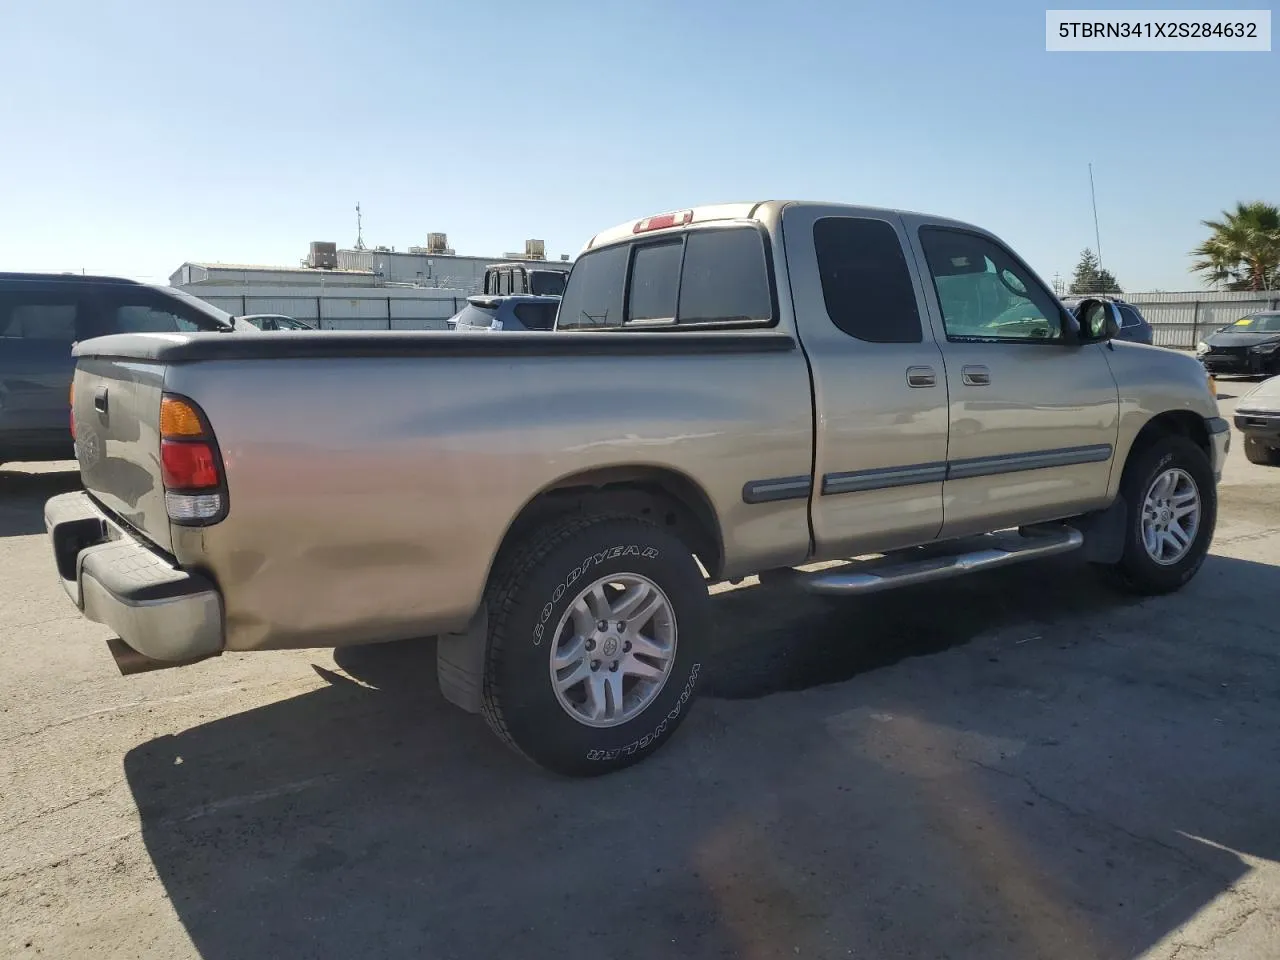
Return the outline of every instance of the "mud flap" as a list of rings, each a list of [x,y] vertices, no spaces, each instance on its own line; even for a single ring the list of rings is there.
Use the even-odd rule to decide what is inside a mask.
[[[487,611],[483,604],[477,614],[462,632],[439,635],[437,646],[437,666],[439,687],[445,699],[469,713],[479,713],[481,708],[485,660],[488,632]]]
[[[1085,540],[1082,550],[1083,558],[1090,563],[1112,564],[1118,563],[1123,555],[1127,521],[1127,505],[1122,498],[1117,498],[1108,509],[1071,519],[1068,523],[1084,534]]]

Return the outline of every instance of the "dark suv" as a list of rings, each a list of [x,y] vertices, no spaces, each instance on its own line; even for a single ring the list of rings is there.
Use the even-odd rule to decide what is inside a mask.
[[[71,351],[75,342],[109,334],[131,332],[230,331],[242,328],[229,315],[182,291],[111,278],[64,275],[0,273],[0,461],[73,459],[74,455],[69,423],[69,394],[75,363]]]
[[[1089,295],[1093,299],[1108,299],[1115,303],[1119,311],[1122,322],[1120,333],[1117,339],[1151,345],[1153,341],[1153,329],[1137,308],[1117,297],[1109,296]],[[1063,300],[1064,305],[1074,314],[1083,297],[1068,297]]]

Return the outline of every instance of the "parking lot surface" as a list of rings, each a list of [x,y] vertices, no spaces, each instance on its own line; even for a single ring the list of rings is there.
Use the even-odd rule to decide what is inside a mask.
[[[431,643],[229,656],[184,669],[120,678],[105,648],[106,629],[82,620],[58,587],[40,523],[43,499],[77,484],[67,465],[0,470],[0,949],[4,957],[402,958],[899,957],[960,958],[1276,958],[1280,945],[1280,469],[1247,464],[1234,434],[1213,552],[1199,576],[1177,596],[1140,600],[1104,589],[1070,557],[859,600],[815,599],[784,585],[717,587],[718,644],[700,703],[673,742],[648,763],[600,781],[568,781],[545,774],[505,750],[479,720],[447,707],[436,689]]]

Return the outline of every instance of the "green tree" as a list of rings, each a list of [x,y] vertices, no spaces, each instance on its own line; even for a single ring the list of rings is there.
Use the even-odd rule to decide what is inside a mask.
[[[1220,220],[1206,220],[1201,223],[1211,231],[1209,238],[1193,251],[1192,271],[1202,273],[1207,285],[1222,284],[1229,290],[1268,290],[1280,287],[1280,207],[1256,201],[1247,204],[1239,202],[1234,211],[1224,211]]]
[[[1081,254],[1070,285],[1070,294],[1077,295],[1104,293],[1120,293],[1121,289],[1114,275],[1101,267],[1098,256],[1087,247]]]

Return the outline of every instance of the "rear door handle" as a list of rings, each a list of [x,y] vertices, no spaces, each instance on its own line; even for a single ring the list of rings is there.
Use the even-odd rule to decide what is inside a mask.
[[[926,366],[913,366],[906,369],[906,377],[909,387],[920,388],[932,387],[936,385],[936,374],[932,367]]]
[[[93,400],[95,410],[100,413],[106,414],[108,406],[108,388],[104,386],[100,386],[96,388]]]
[[[983,365],[967,365],[962,368],[962,380],[965,385],[982,386],[989,385],[991,381],[989,369]]]

